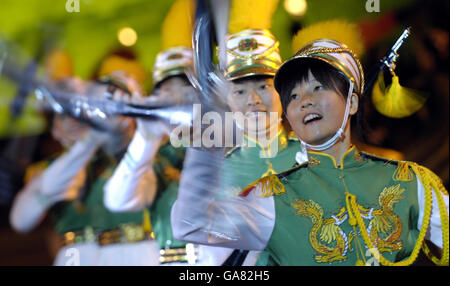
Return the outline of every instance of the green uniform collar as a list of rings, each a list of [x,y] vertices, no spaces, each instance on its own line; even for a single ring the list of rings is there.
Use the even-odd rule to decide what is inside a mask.
[[[251,151],[249,150],[260,152],[258,151],[263,151],[266,157],[270,158],[276,155],[275,150],[278,152],[286,148],[288,144],[288,140],[293,141],[299,141],[296,137],[291,134],[288,134],[282,125],[276,136],[274,136],[265,148],[262,143],[246,135],[244,135],[242,143],[235,147],[234,147],[227,152],[226,157],[230,155],[238,149],[241,149],[241,152]],[[278,149],[273,148],[275,141],[278,145]],[[256,149],[252,148],[256,147]]]
[[[364,161],[363,156],[362,158],[361,153],[353,144],[344,154],[339,162],[335,162],[337,161],[330,155],[322,152],[310,151],[308,153],[308,164],[313,165],[320,166],[321,168],[346,169],[360,166]]]

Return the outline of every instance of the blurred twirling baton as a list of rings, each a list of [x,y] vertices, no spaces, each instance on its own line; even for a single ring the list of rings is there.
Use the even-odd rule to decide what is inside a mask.
[[[169,121],[173,124],[188,124],[192,119],[192,98],[181,103],[175,103],[170,100],[162,100],[157,97],[150,96],[147,100],[143,101],[128,100],[127,102],[123,102],[102,97],[89,95],[84,96],[55,87],[35,73],[37,66],[34,60],[29,61],[28,68],[21,69],[17,61],[11,54],[7,52],[7,46],[0,40],[2,50],[0,56],[1,61],[0,63],[1,71],[0,76],[4,76],[16,83],[23,94],[33,93],[45,104],[44,108],[59,114],[64,114],[72,117],[97,129],[105,131],[110,131],[100,123],[110,116],[122,115],[132,117],[138,117],[152,119],[158,119]],[[16,106],[13,102],[12,106]]]
[[[224,66],[215,66],[213,62],[214,52],[214,46],[217,42],[219,50],[219,60],[220,64],[224,64],[226,59],[226,35],[228,27],[228,22],[229,0],[198,0],[197,5],[195,27],[193,37],[194,63],[194,70],[188,73],[189,80],[199,93],[201,103],[206,105],[214,109],[218,108],[223,110],[228,109],[224,99],[228,89],[228,84],[223,75]]]
[[[121,115],[169,121],[173,124],[192,124],[192,103],[196,101],[181,104],[174,104],[173,102],[155,99],[142,102],[135,102],[131,101],[123,102],[92,96],[82,96],[52,87],[45,81],[39,78],[35,73],[23,72],[13,60],[7,56],[3,66],[3,74],[18,84],[20,89],[27,93],[34,92],[42,100],[46,101],[46,106],[56,113],[65,114],[99,129],[103,129],[100,123],[109,116]],[[214,38],[218,43],[221,60],[222,64],[226,55],[225,40],[228,24],[229,0],[198,0],[196,19],[196,28],[193,41],[194,45],[194,58],[195,68],[187,75],[199,93],[201,102],[210,106],[226,108],[223,97],[227,92],[228,85],[221,72],[213,63],[213,52]],[[35,70],[37,65],[30,65]],[[213,31],[215,27],[215,38]]]

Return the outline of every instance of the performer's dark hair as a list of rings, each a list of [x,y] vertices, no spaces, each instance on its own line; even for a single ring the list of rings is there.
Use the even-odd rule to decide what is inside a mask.
[[[186,85],[190,85],[191,84],[187,76],[183,74],[177,74],[179,75],[175,75],[169,76],[165,78],[161,81],[157,83],[157,84],[153,86],[153,92],[154,92],[159,88],[163,85],[162,84],[170,79],[174,78],[178,78],[184,81]]]

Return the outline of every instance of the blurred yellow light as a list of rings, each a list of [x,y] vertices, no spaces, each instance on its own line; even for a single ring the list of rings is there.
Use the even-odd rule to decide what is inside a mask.
[[[125,46],[132,46],[136,43],[137,39],[137,34],[134,29],[133,29],[129,27],[124,27],[118,31],[118,39],[121,44]]]
[[[287,12],[292,15],[295,16],[301,16],[305,14],[307,7],[307,5],[306,0],[285,0],[284,2],[284,6]]]

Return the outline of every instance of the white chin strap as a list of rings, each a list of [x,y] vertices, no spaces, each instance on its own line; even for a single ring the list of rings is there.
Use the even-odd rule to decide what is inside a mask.
[[[345,126],[346,126],[350,110],[351,101],[351,97],[353,90],[353,82],[349,80],[349,89],[346,101],[346,106],[345,111],[344,118],[340,127],[334,136],[325,142],[319,145],[312,145],[307,143],[300,139],[301,143],[301,152],[297,152],[296,157],[296,161],[300,164],[308,161],[307,152],[307,148],[316,151],[322,151],[328,149],[336,143],[343,135]]]

